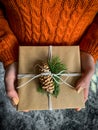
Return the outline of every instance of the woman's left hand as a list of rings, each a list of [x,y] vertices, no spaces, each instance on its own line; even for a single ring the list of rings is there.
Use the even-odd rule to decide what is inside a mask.
[[[78,93],[82,90],[84,89],[84,102],[86,102],[88,98],[89,90],[90,82],[95,70],[95,65],[94,60],[92,56],[92,55],[89,54],[85,52],[81,51],[80,53],[81,59],[81,63],[82,75],[80,79],[79,80],[76,85],[76,89],[78,92]],[[77,108],[77,112],[78,111],[82,108]]]

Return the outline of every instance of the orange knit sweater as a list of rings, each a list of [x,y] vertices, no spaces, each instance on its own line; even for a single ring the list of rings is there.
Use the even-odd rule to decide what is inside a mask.
[[[4,64],[4,66],[6,66],[17,60],[18,54],[18,46],[21,45],[73,45],[80,45],[81,50],[85,51],[89,53],[93,56],[95,60],[98,59],[98,14],[97,16],[98,10],[98,0],[0,0],[0,8],[1,6],[0,13],[0,59]],[[4,6],[5,18],[2,11],[2,10],[2,5]]]

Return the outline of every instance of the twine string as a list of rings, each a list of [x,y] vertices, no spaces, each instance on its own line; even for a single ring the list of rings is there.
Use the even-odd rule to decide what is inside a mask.
[[[56,74],[49,72],[51,71],[47,72],[41,73],[37,75],[33,74],[18,74],[18,79],[27,78],[32,78],[28,80],[28,81],[17,87],[17,89],[24,87],[33,80],[42,76],[48,76],[48,75],[52,76],[52,77],[56,83],[60,84],[58,85],[65,84],[69,86],[70,87],[74,87],[72,86],[68,83],[65,81],[69,78],[67,77],[79,76],[82,74],[78,73],[66,73],[66,71],[64,70]],[[60,81],[59,83],[56,79],[57,77]],[[65,79],[62,78],[65,77]],[[63,73],[62,74],[62,72],[63,72]],[[64,74],[64,72],[65,72],[65,73]]]

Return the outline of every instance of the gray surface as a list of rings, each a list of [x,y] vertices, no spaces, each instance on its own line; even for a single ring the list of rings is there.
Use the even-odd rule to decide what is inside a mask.
[[[3,81],[4,79],[4,70],[1,63],[0,64],[0,130],[98,130],[98,82],[98,68],[97,66],[96,69],[95,75],[93,76],[90,88],[89,98],[87,102],[86,103],[86,108],[81,110],[80,112],[76,112],[76,111],[71,109],[65,110],[47,111],[31,111],[27,113],[23,112],[17,112],[13,107],[10,102],[5,93],[5,89]],[[98,62],[97,65],[98,66]]]

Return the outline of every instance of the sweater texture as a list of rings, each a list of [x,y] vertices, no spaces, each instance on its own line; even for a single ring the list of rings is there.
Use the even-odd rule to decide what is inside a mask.
[[[0,61],[4,62],[4,67],[12,63],[17,60],[18,54],[18,49],[19,45],[28,46],[38,45],[36,46],[45,45],[79,45],[81,50],[82,50],[89,53],[94,57],[95,61],[98,59],[98,14],[97,16],[98,10],[98,0],[0,0],[1,4],[4,6],[3,9],[5,11],[4,14],[1,7],[0,12]]]

